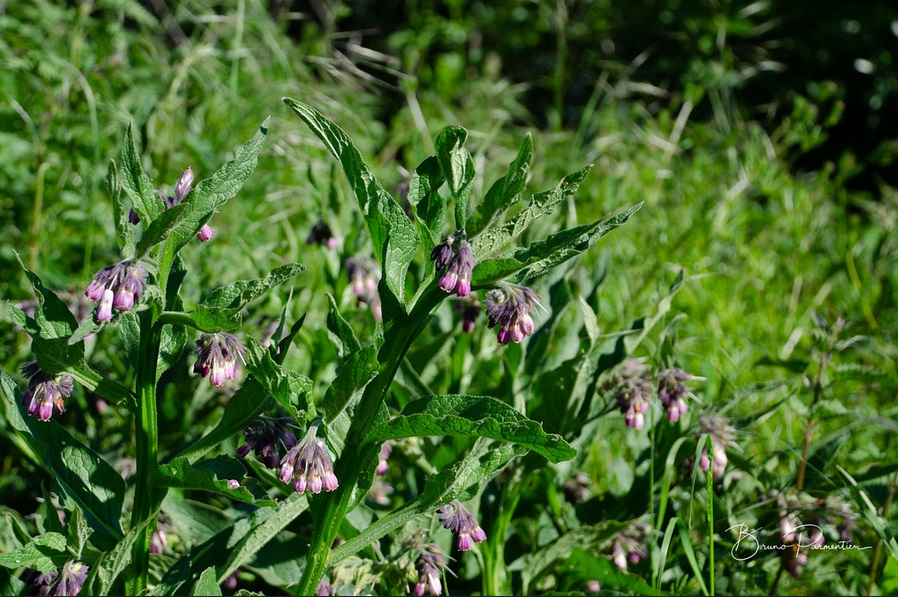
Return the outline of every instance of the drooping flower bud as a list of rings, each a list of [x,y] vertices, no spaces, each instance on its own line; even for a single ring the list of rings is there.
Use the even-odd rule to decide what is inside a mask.
[[[204,377],[209,376],[212,386],[219,387],[229,380],[236,379],[239,373],[238,360],[245,362],[245,350],[241,342],[233,335],[223,332],[211,334],[204,334],[196,342],[194,353],[198,357],[193,369],[194,372]]]
[[[458,249],[449,261],[445,271],[439,282],[440,289],[450,293],[454,290],[459,297],[466,297],[470,292],[472,275],[474,264],[474,256],[469,243],[464,239],[459,242]]]
[[[180,204],[187,196],[190,192],[194,178],[194,173],[191,167],[188,167],[182,174],[175,186],[174,204]]]
[[[128,260],[100,270],[94,277],[85,290],[85,296],[92,301],[100,301],[95,317],[97,322],[111,321],[113,307],[123,312],[131,310],[138,299],[146,282],[147,272],[145,268],[139,264]]]
[[[459,299],[455,304],[455,309],[461,313],[462,323],[462,330],[466,333],[470,333],[474,330],[476,320],[481,311],[481,302],[474,296],[470,296],[463,299]]]
[[[687,412],[687,404],[685,399],[691,395],[690,389],[683,383],[695,378],[679,368],[669,368],[658,374],[658,397],[667,412],[668,420],[672,423],[677,422],[681,414]]]
[[[330,492],[338,488],[338,480],[334,473],[331,459],[327,449],[325,439],[317,437],[317,425],[312,425],[302,440],[287,452],[281,462],[279,477],[282,483],[292,483],[293,490],[299,493],[303,493],[307,490],[312,494],[319,494],[322,490]]]
[[[453,256],[452,246],[455,240],[455,235],[450,235],[445,238],[443,242],[433,248],[430,254],[430,258],[434,263],[435,272],[438,272],[444,268],[449,263]]]
[[[375,473],[379,476],[385,476],[388,471],[388,459],[392,449],[392,442],[388,440],[382,446],[379,456],[379,461]]]
[[[719,479],[724,473],[728,463],[726,449],[735,439],[735,431],[728,423],[727,419],[711,413],[706,413],[699,418],[699,425],[702,431],[711,437],[713,454],[710,459],[707,450],[707,446],[703,447],[699,462],[699,467],[706,472],[710,469],[715,480]]]
[[[418,579],[413,590],[414,595],[421,597],[426,593],[433,596],[438,596],[442,594],[442,570],[446,568],[445,554],[439,546],[433,542],[422,546],[422,552],[416,566],[416,570],[418,575]]]
[[[499,288],[488,291],[484,300],[484,304],[489,321],[489,328],[499,325],[498,340],[500,344],[507,344],[511,342],[520,343],[523,339],[532,334],[535,328],[531,313],[535,313],[535,307],[540,304],[538,295],[530,288],[508,284],[504,284]]]
[[[39,368],[36,362],[28,362],[20,368],[22,375],[29,377],[28,386],[22,397],[22,403],[29,415],[36,416],[39,420],[44,422],[49,421],[52,416],[54,407],[61,415],[65,410],[65,399],[69,398],[73,389],[74,385],[72,376],[66,373],[55,375],[48,374]]]
[[[296,438],[289,426],[293,421],[289,417],[274,418],[261,416],[245,428],[245,444],[237,448],[237,456],[242,459],[252,450],[260,461],[269,469],[279,469],[281,459],[280,455],[282,450],[286,451],[296,445]]]
[[[478,543],[487,539],[486,535],[471,512],[458,500],[454,500],[438,510],[440,520],[445,528],[449,529],[456,536],[458,549],[462,551],[470,550],[473,542]]]
[[[377,261],[370,257],[360,254],[347,259],[346,268],[352,289],[357,298],[359,303],[363,303],[369,306],[376,320],[382,320],[381,303],[377,289],[381,276],[381,272]]]
[[[63,567],[56,582],[51,586],[48,595],[51,596],[73,596],[78,594],[85,582],[90,568],[84,564],[70,560]]]
[[[325,246],[329,249],[335,249],[339,243],[337,239],[334,235],[330,227],[322,217],[313,227],[305,242],[309,245],[315,244]]]
[[[626,423],[630,427],[636,430],[641,430],[645,423],[645,416],[653,396],[653,385],[651,381],[651,369],[638,359],[628,357],[618,368],[614,374],[616,385],[615,394],[619,410],[624,414]]]
[[[200,230],[197,234],[197,238],[202,242],[208,242],[214,238],[214,231],[208,224],[204,224]]]

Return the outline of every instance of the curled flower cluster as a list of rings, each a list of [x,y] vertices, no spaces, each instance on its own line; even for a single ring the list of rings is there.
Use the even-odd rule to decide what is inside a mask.
[[[711,437],[713,453],[710,459],[707,452],[707,446],[703,447],[698,466],[706,473],[711,468],[713,477],[716,481],[722,476],[728,463],[728,458],[726,452],[727,447],[732,444],[735,439],[735,431],[728,423],[727,419],[711,413],[706,413],[699,418],[699,424],[702,434],[707,434]]]
[[[658,397],[667,412],[668,420],[672,423],[677,422],[681,414],[688,410],[685,398],[691,395],[690,389],[684,383],[695,378],[679,368],[668,368],[658,374]]]
[[[162,192],[158,190],[156,191],[163,202],[165,209],[169,209],[181,203],[191,191],[194,178],[194,173],[189,166],[183,173],[175,185],[174,192],[174,197],[167,196]],[[207,242],[214,238],[214,231],[208,224],[204,224],[201,229],[197,232],[197,238],[202,242]],[[141,221],[139,216],[136,211],[132,208],[129,213],[129,221],[135,225]]]
[[[445,554],[437,544],[433,543],[422,545],[422,552],[416,566],[416,570],[418,578],[413,590],[414,595],[421,597],[426,593],[433,596],[439,596],[442,592],[442,572],[447,566],[445,558]]]
[[[646,536],[650,528],[646,523],[637,522],[630,527],[615,534],[611,541],[610,548],[611,559],[616,566],[625,572],[629,565],[636,565],[649,555],[645,543]]]
[[[392,442],[388,440],[382,446],[379,456],[378,466],[375,471],[376,475],[381,476],[385,476],[388,471],[388,459],[392,449]]]
[[[20,368],[21,374],[29,378],[29,382],[22,398],[22,405],[26,408],[28,415],[37,416],[39,420],[45,422],[50,420],[54,406],[61,415],[65,410],[65,400],[71,395],[74,385],[71,375],[65,373],[57,375],[51,375],[41,370],[36,362],[32,361],[25,364]]]
[[[49,588],[47,595],[52,596],[70,596],[77,595],[86,581],[89,570],[88,566],[77,561],[70,560],[62,567],[56,580],[53,585]]]
[[[329,492],[335,490],[338,486],[338,480],[334,473],[332,462],[327,450],[325,440],[317,437],[317,426],[313,425],[302,440],[288,451],[282,460],[279,475],[280,480],[284,483],[292,483],[294,491],[301,494],[307,490],[313,494],[317,494],[324,490]]]
[[[440,520],[444,527],[448,529],[456,536],[458,548],[461,552],[471,550],[472,542],[479,543],[486,540],[487,536],[471,512],[458,500],[454,500],[438,510]]]
[[[624,414],[626,423],[630,427],[636,430],[641,430],[645,423],[645,416],[653,395],[653,385],[651,381],[651,368],[638,359],[628,358],[620,365],[613,378],[616,383],[616,397],[619,409]]]
[[[240,459],[245,458],[252,449],[256,456],[268,469],[277,469],[280,465],[280,450],[283,448],[288,450],[296,445],[296,437],[288,426],[293,422],[289,417],[274,418],[261,416],[245,428],[244,433],[246,443],[237,448],[236,453]]]
[[[222,332],[211,334],[204,334],[197,340],[194,352],[197,356],[193,371],[203,377],[208,377],[213,386],[220,387],[226,382],[237,378],[239,373],[238,360],[245,362],[245,350],[241,342],[233,335]]]
[[[484,304],[489,321],[489,329],[499,325],[498,340],[500,344],[507,344],[511,342],[520,343],[525,338],[533,333],[535,328],[531,314],[535,312],[536,305],[540,305],[538,295],[530,288],[505,283],[501,288],[492,289],[485,295]]]
[[[458,297],[467,297],[471,290],[471,282],[474,265],[474,257],[472,249],[465,237],[464,231],[461,230],[447,237],[444,242],[438,245],[431,251],[430,258],[434,263],[435,271],[439,272],[445,268],[444,272],[439,281],[440,288],[446,292],[451,292],[455,291]],[[453,252],[453,246],[458,239],[458,249]]]
[[[313,227],[305,242],[309,245],[315,244],[325,246],[329,249],[335,249],[339,244],[337,239],[333,234],[331,228],[322,217]]]
[[[377,261],[370,257],[363,255],[357,255],[346,260],[346,267],[352,289],[359,303],[363,303],[369,306],[374,317],[378,320],[382,319],[382,312],[381,303],[377,289],[381,274]]]
[[[22,575],[21,580],[28,586],[30,595],[39,596],[46,596],[58,577],[58,572],[55,570],[45,574],[37,570],[29,569]]]
[[[145,268],[128,260],[105,268],[99,271],[85,290],[85,295],[90,301],[99,302],[95,317],[97,323],[111,320],[113,307],[121,311],[129,311],[138,299],[146,282],[147,272]]]
[[[783,545],[790,548],[780,550],[783,566],[795,579],[799,578],[803,568],[808,562],[808,549],[821,549],[828,541],[834,539],[840,544],[850,543],[856,526],[857,515],[848,504],[834,494],[823,500],[815,498],[803,492],[790,492],[783,494],[774,491],[771,497],[776,504],[777,509],[779,537]]]
[[[469,296],[466,298],[458,300],[455,304],[456,309],[461,312],[462,322],[462,330],[467,333],[473,332],[476,320],[481,311],[481,302],[474,296]]]

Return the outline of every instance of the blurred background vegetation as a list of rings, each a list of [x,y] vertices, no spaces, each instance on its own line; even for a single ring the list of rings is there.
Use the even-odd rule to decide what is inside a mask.
[[[204,179],[271,113],[271,141],[242,193],[211,221],[218,237],[210,244],[188,248],[193,292],[235,279],[254,277],[288,260],[311,266],[295,288],[293,310],[311,313],[302,337],[311,347],[325,334],[322,283],[346,285],[337,256],[304,243],[319,216],[330,221],[348,256],[366,246],[341,173],[279,100],[287,95],[315,105],[348,131],[381,179],[394,187],[432,151],[432,138],[447,123],[470,129],[469,145],[482,174],[475,199],[503,172],[526,132],[534,133],[535,155],[529,191],[541,191],[588,162],[597,167],[558,219],[582,223],[640,201],[647,202],[633,219],[563,275],[564,292],[585,297],[605,333],[616,331],[656,312],[679,272],[685,280],[672,305],[665,334],[680,367],[708,379],[697,392],[705,405],[736,416],[764,412],[764,431],[753,430],[739,441],[744,469],[761,468],[774,475],[794,466],[808,417],[808,381],[820,350],[812,314],[846,318],[856,338],[839,358],[859,372],[826,399],[814,446],[838,444],[819,465],[825,479],[836,464],[856,472],[895,462],[896,281],[898,277],[898,14],[892,1],[726,0],[443,1],[138,0],[0,1],[0,297],[15,302],[31,299],[15,254],[50,286],[79,295],[93,272],[116,260],[110,200],[103,186],[109,160],[117,160],[124,129],[133,120],[147,173],[167,192],[188,164]],[[2,326],[3,368],[12,372],[29,356],[24,333]],[[626,492],[627,482],[606,471],[598,452],[591,469],[595,494]],[[294,366],[328,380],[328,352],[296,351]],[[169,434],[187,433],[174,393],[168,400]],[[863,584],[868,571],[850,568],[839,577],[847,593]],[[274,298],[254,313],[261,330],[283,306]],[[23,502],[30,498],[22,475],[2,478]],[[868,489],[880,505],[890,490],[879,474]],[[495,361],[494,338],[485,335],[478,355]],[[127,365],[112,358],[106,366],[127,375]],[[581,316],[575,307],[565,314],[572,329]],[[661,353],[649,340],[641,357]],[[866,440],[850,438],[861,427]],[[361,312],[355,323],[371,325]]]

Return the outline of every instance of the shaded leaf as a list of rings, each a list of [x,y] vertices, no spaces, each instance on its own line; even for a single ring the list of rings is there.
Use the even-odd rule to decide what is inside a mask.
[[[0,387],[6,397],[6,417],[8,422],[25,440],[38,456],[40,463],[49,470],[62,493],[82,510],[88,522],[95,532],[94,543],[100,545],[99,540],[111,546],[123,537],[120,519],[125,491],[125,482],[106,461],[88,447],[75,438],[55,421],[42,422],[32,417],[25,416],[21,404],[21,394],[10,377],[0,371]]]
[[[269,351],[255,338],[249,337],[245,343],[247,371],[280,403],[298,420],[312,420],[315,416],[315,408],[311,399],[312,381],[307,377],[285,368],[274,361]]]
[[[426,249],[441,242],[441,232],[443,228],[447,203],[446,199],[438,192],[445,180],[436,155],[431,155],[422,162],[411,175],[409,183],[408,199],[411,205],[415,207],[416,222]]]
[[[459,229],[464,227],[466,220],[467,205],[473,186],[473,182],[476,174],[472,157],[464,146],[468,135],[467,131],[462,127],[450,125],[444,128],[439,134],[435,142],[436,157],[442,173],[455,203],[455,226]]]
[[[511,442],[541,454],[553,463],[574,458],[575,452],[559,435],[545,433],[541,424],[531,420],[510,406],[494,398],[481,396],[443,395],[423,398],[409,403],[398,416],[386,423],[373,427],[368,436],[369,441],[382,441],[390,439],[431,435],[448,435],[477,436]]]
[[[178,458],[169,463],[159,465],[157,469],[156,483],[162,486],[204,490],[244,502],[259,505],[273,505],[273,503],[255,479],[246,477],[246,469],[235,457],[221,455],[214,458],[197,462],[192,464],[184,458]],[[233,489],[228,485],[232,479],[241,484]]]
[[[197,581],[194,585],[190,594],[196,596],[221,596],[222,592],[216,578],[216,571],[214,567],[209,567],[204,570]]]

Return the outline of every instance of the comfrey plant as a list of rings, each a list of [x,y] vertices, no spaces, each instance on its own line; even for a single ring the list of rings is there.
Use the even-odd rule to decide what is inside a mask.
[[[326,393],[315,399],[312,379],[283,365],[303,320],[287,328],[284,314],[269,347],[241,328],[247,305],[304,270],[298,263],[281,266],[259,279],[233,282],[209,292],[197,305],[186,306],[179,292],[189,273],[178,252],[192,239],[211,240],[210,218],[236,195],[253,170],[267,134],[268,122],[213,176],[194,185],[194,171],[189,167],[175,185],[173,198],[156,191],[141,166],[129,128],[119,164],[108,175],[122,260],[98,272],[84,294],[98,305],[91,316],[78,323],[58,296],[28,271],[38,302],[33,316],[11,307],[16,323],[30,334],[37,365],[28,365],[29,387],[22,395],[7,375],[0,377],[4,394],[17,406],[9,420],[56,479],[84,478],[91,482],[57,484],[70,516],[67,535],[57,533],[18,564],[78,581],[68,561],[76,561],[84,582],[94,594],[124,589],[129,594],[208,594],[301,516],[306,524],[292,589],[297,594],[329,593],[328,571],[416,518],[438,520],[453,533],[459,553],[483,548],[487,564],[495,567],[505,533],[500,519],[496,547],[488,547],[491,535],[467,506],[511,460],[531,452],[557,464],[577,454],[570,444],[501,398],[460,394],[417,395],[398,403],[390,389],[413,344],[450,294],[462,300],[463,330],[473,332],[482,305],[499,349],[538,336],[540,298],[528,283],[586,250],[629,218],[639,205],[608,219],[557,232],[523,247],[516,246],[529,226],[575,193],[591,168],[572,173],[551,190],[521,200],[532,155],[529,137],[508,169],[479,202],[472,201],[475,173],[464,128],[447,126],[436,139],[436,151],[412,172],[408,182],[408,213],[381,185],[344,132],[312,107],[287,98],[286,102],[342,165],[369,232],[372,254],[358,254],[345,261],[353,294],[371,309],[378,327],[370,341],[360,340],[332,298],[326,324],[341,361]],[[390,474],[391,449],[398,440],[441,435],[475,438],[469,452],[433,471],[405,505],[361,526],[351,515],[380,476]],[[133,503],[126,503],[126,480],[98,455],[49,418],[79,386],[134,416]],[[197,545],[184,546],[179,560],[162,572],[148,564],[165,494],[185,489],[207,491],[251,506]],[[156,400],[165,391],[166,371],[183,364],[193,332],[197,337],[190,362],[196,375],[230,391],[215,427],[161,454]],[[120,328],[126,356],[134,368],[133,383],[126,386],[89,366],[83,339],[114,327]],[[415,595],[442,593],[451,558],[427,538],[416,564]],[[241,438],[235,455],[207,456],[214,448]],[[337,249],[329,230],[319,229],[309,241]],[[433,267],[410,268],[416,257],[426,263],[428,253]]]

